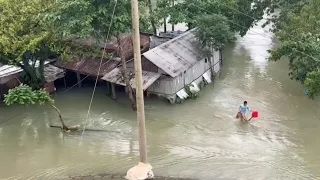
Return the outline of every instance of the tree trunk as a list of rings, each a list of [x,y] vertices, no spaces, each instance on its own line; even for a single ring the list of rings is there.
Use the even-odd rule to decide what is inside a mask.
[[[57,112],[59,116],[59,119],[62,125],[62,129],[65,131],[69,131],[71,129],[67,126],[66,126],[62,118],[60,110],[55,106],[53,105],[51,105]]]
[[[154,20],[152,12],[153,12],[151,0],[148,0],[148,4],[149,10],[150,19],[154,35],[157,35],[157,30],[155,24],[155,20]]]
[[[123,50],[123,45],[119,36],[117,36],[117,41],[119,49],[119,54],[121,59],[122,67],[122,75],[124,79],[126,86],[126,91],[129,97],[132,107],[133,110],[136,111],[137,111],[136,103],[132,88],[130,84],[130,80],[127,73],[126,63],[126,59],[125,54]]]
[[[39,67],[36,68],[29,64],[29,59],[27,58],[23,58],[23,64],[22,68],[24,71],[26,75],[26,79],[25,80],[28,85],[34,89],[37,90],[43,87],[44,83],[45,83],[44,74],[44,60],[40,60]],[[35,61],[34,64],[36,63],[36,60],[33,61]]]
[[[45,61],[47,60],[43,59],[40,59],[39,62],[39,67],[37,68],[38,70],[38,74],[39,72],[38,76],[40,77],[38,77],[40,81],[42,87],[45,83],[45,79],[44,74]]]
[[[174,5],[175,1],[173,0],[172,1],[172,7],[174,7]],[[172,31],[174,31],[174,26],[176,25],[172,24]]]
[[[188,26],[188,30],[191,30],[193,28],[193,24],[189,22],[187,25]]]

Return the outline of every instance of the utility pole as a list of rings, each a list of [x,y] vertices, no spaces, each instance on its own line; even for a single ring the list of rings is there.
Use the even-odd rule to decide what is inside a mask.
[[[139,20],[138,4],[138,0],[131,0],[132,4],[132,17],[133,37],[134,59],[135,76],[136,84],[136,93],[137,111],[137,115],[139,130],[139,144],[140,162],[145,163],[146,165],[147,161],[146,138],[145,117],[144,106],[144,101],[142,83],[142,75],[141,58],[140,41]]]

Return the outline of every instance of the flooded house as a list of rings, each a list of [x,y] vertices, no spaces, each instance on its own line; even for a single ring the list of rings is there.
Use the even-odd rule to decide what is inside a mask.
[[[20,75],[23,71],[24,70],[20,67],[12,65],[6,65],[0,64],[0,97],[1,95],[2,99],[4,94],[8,93],[8,90],[16,87],[20,85],[21,81],[20,79]],[[63,78],[65,74],[63,70],[53,66],[49,63],[52,61],[47,61],[45,62],[44,73],[45,83],[43,88],[48,92],[51,93],[55,91],[56,89],[54,83],[57,79]],[[38,61],[35,65],[36,66],[40,65]]]
[[[19,85],[20,84],[19,75],[23,70],[19,67],[11,65],[5,65],[0,63],[0,98],[1,102],[3,99],[3,95],[7,93],[9,89],[13,88]]]
[[[212,78],[220,71],[221,59],[221,55],[220,51],[213,50],[209,53],[201,49],[194,34],[194,30],[190,30],[170,40],[168,40],[142,54],[143,88],[147,95],[152,94],[167,98],[172,103],[178,102],[191,96],[191,93],[197,93],[204,84],[212,83]],[[119,66],[105,75],[102,79],[106,81],[120,85],[125,86]],[[127,63],[128,74],[134,74],[134,63],[132,61]],[[134,76],[131,76],[130,84],[135,90],[135,81]]]
[[[113,70],[115,68],[120,66],[121,62],[119,55],[117,39],[114,36],[106,45],[105,52],[108,53],[102,61],[101,67],[100,67],[101,57],[82,57],[75,59],[69,60],[65,60],[58,58],[54,65],[55,66],[67,70],[68,74],[67,78],[71,76],[75,76],[77,80],[78,87],[82,87],[82,81],[85,78],[90,77],[95,79],[98,75],[99,80],[106,74]],[[126,34],[121,37],[123,45],[123,49],[125,50],[124,55],[127,61],[133,58],[132,35]],[[104,50],[105,42],[96,42],[96,40],[92,38],[86,39],[74,39],[73,42],[82,46],[92,47],[97,45],[100,50]],[[150,45],[149,44],[149,36],[141,34],[140,38],[141,44],[141,51],[144,52],[148,50]],[[101,68],[99,72],[99,67]]]

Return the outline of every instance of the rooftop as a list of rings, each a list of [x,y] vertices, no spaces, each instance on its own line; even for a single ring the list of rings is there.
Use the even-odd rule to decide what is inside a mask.
[[[83,58],[76,60],[69,61],[65,60],[59,59],[54,63],[54,66],[65,69],[80,73],[80,74],[92,76],[97,76],[99,67],[100,66],[101,58],[89,58],[83,57]],[[120,64],[120,61],[115,59],[104,59],[102,62],[99,74],[101,77],[112,70]]]
[[[103,80],[120,85],[125,86],[126,86],[120,68],[115,68],[110,72],[104,75],[104,77],[102,77],[102,81]],[[150,72],[146,71],[142,71],[143,90],[145,90],[150,86],[159,78],[160,78],[161,74],[157,73]],[[127,73],[130,79],[130,83],[131,87],[135,89],[136,88],[136,84],[134,71],[135,73],[134,69],[128,68],[127,69]]]
[[[162,44],[144,53],[143,52],[143,56],[160,68],[172,77],[175,77],[181,74],[190,68],[197,63],[197,62],[205,57],[204,53],[197,42],[195,35],[193,33],[195,29],[188,31],[181,35]]]

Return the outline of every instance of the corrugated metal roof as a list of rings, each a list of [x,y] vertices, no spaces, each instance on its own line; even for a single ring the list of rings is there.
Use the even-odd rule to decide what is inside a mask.
[[[134,54],[132,44],[132,35],[130,34],[123,34],[122,33],[121,38],[123,44],[124,56],[125,56],[127,60],[133,58]],[[76,38],[72,39],[71,37],[71,41],[75,43],[83,46],[87,46],[92,47],[96,45],[102,49],[103,49],[105,44],[104,40],[97,41],[97,40],[91,37],[90,37],[86,39],[78,39]],[[120,56],[117,51],[118,51],[118,45],[116,37],[111,37],[109,42],[106,45],[106,52],[111,53],[116,53],[118,57]],[[141,52],[145,52],[150,49],[150,39],[148,35],[141,34],[140,37],[140,45],[142,46],[141,51]]]
[[[146,57],[146,58],[164,71],[172,77],[175,77],[181,74],[187,70],[199,61],[205,57],[204,53],[197,42],[195,35],[193,33],[194,29],[183,34],[152,49],[142,54]]]
[[[17,66],[11,65],[4,65],[0,64],[0,78],[1,78],[15,74],[19,73],[23,71],[23,69]],[[36,67],[40,66],[39,65],[39,61],[36,61],[35,66]],[[50,63],[50,61],[45,61],[44,65],[45,64],[46,65]],[[31,60],[29,63],[32,64]]]
[[[86,59],[88,58],[83,58],[79,60],[68,61],[60,59],[57,60],[54,64],[54,66],[65,69],[73,71],[78,72],[81,74],[86,75],[96,76],[98,75],[98,71],[100,64],[100,58],[94,58]],[[120,64],[120,61],[116,60],[105,60],[107,59],[103,60],[100,70],[99,76],[101,76],[101,77],[112,70]]]
[[[163,37],[155,36],[151,36],[150,39],[150,49],[152,49],[172,39],[172,38]]]
[[[0,66],[0,78],[6,77],[11,75],[19,73],[23,71],[20,67],[15,66],[11,65],[4,65]]]
[[[44,71],[44,77],[47,83],[48,82],[53,82],[58,79],[63,78],[65,76],[65,72],[64,70],[49,64],[45,66]]]
[[[115,68],[115,69],[108,73],[103,77],[101,79],[109,82],[124,86],[126,86],[126,85],[122,77],[121,69],[119,68]],[[142,71],[143,89],[144,90],[145,90],[149,87],[159,78],[160,78],[161,74],[147,71]],[[136,87],[135,79],[134,74],[134,69],[128,68],[127,67],[127,72],[130,78],[130,83],[131,87],[135,89]]]

